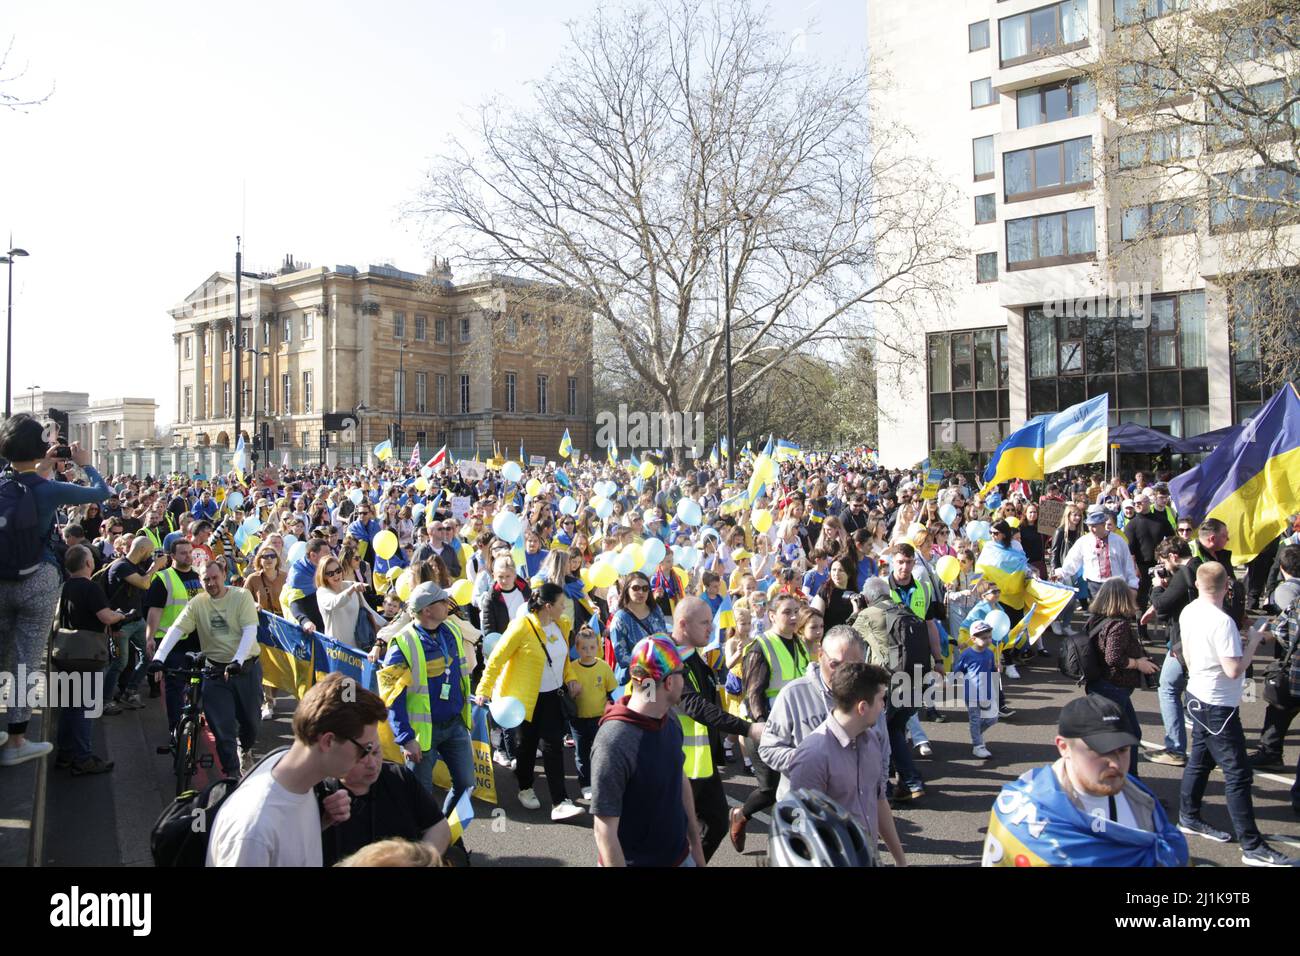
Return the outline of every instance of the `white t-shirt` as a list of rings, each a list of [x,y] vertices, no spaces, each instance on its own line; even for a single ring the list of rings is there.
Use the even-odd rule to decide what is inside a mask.
[[[544,627],[544,632],[547,638],[546,650],[549,655],[549,665],[544,667],[539,687],[539,692],[545,692],[557,690],[563,681],[564,664],[568,658],[568,648],[560,630],[556,624],[551,624]]]
[[[1109,798],[1088,794],[1076,789],[1075,793],[1084,810],[1085,814],[1105,822],[1111,822],[1109,818]],[[1138,822],[1127,799],[1122,792],[1114,796],[1115,806],[1116,824],[1133,829],[1138,829]]]
[[[209,840],[206,865],[210,867],[322,867],[321,815],[314,792],[294,794],[275,781],[271,771],[283,755],[266,761],[244,780],[218,811]]]
[[[1187,693],[1209,705],[1235,707],[1240,704],[1245,678],[1230,679],[1224,672],[1220,662],[1221,657],[1243,657],[1242,641],[1235,622],[1217,606],[1207,599],[1197,598],[1185,607],[1179,618],[1179,628],[1188,674]]]

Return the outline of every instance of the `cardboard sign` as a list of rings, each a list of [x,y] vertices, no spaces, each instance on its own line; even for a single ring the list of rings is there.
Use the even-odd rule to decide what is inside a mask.
[[[464,522],[469,513],[471,506],[471,499],[467,496],[453,496],[450,500],[450,504],[453,517],[460,522]]]
[[[928,500],[936,498],[941,483],[943,479],[943,471],[940,469],[930,469],[927,475],[926,482],[922,490],[921,499]]]
[[[462,460],[457,463],[457,465],[460,475],[467,480],[477,481],[482,479],[486,476],[488,465],[481,462]]]
[[[544,467],[546,463],[545,457],[540,455],[529,455],[529,463],[530,467]]]
[[[1053,534],[1060,523],[1067,507],[1069,507],[1069,502],[1049,500],[1042,500],[1039,504],[1039,516],[1037,524],[1037,528],[1040,533],[1049,536]]]

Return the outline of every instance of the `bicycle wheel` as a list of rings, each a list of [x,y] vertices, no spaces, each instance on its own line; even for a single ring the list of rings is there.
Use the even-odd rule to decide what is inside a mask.
[[[176,795],[178,796],[190,789],[190,784],[195,772],[195,762],[197,742],[197,728],[193,718],[184,718],[177,726],[173,756],[176,781]]]

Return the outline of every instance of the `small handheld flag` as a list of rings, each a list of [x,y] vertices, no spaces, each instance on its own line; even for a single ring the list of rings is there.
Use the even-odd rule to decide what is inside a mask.
[[[559,444],[558,453],[563,458],[569,458],[572,452],[572,444],[569,430],[566,428]]]

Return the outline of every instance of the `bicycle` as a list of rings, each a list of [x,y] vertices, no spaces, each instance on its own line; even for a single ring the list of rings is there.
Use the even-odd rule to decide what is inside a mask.
[[[167,668],[165,672],[187,679],[181,716],[172,732],[170,744],[157,748],[159,755],[171,755],[177,784],[175,795],[179,796],[191,790],[190,783],[199,769],[211,769],[215,763],[213,754],[199,752],[206,722],[202,709],[203,678],[222,679],[224,669],[218,665],[208,664],[206,654],[199,652],[187,652],[185,656],[186,666],[178,668]]]

